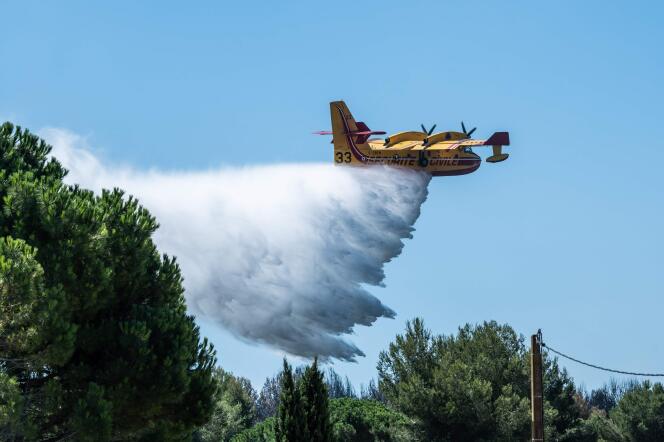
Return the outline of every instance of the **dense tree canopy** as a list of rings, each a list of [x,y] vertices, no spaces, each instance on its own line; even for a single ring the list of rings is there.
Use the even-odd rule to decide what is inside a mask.
[[[664,441],[664,386],[660,383],[652,384],[647,381],[641,384],[632,386],[630,390],[626,391],[617,404],[613,411],[609,413],[610,418],[627,437],[631,441]]]
[[[346,397],[330,400],[330,418],[332,423],[335,442],[350,442],[354,441],[379,442],[402,442],[418,440],[412,420],[400,413],[375,400]]]
[[[425,328],[421,318],[408,323],[405,334],[397,336],[387,351],[381,353],[378,366],[380,388],[389,404],[418,421],[426,439],[435,441],[456,440],[526,440],[530,434],[528,353],[521,338],[508,326],[490,322],[475,326],[467,325],[461,328],[456,336],[434,336]],[[545,398],[549,411],[546,415],[549,435],[555,439],[574,426],[580,417],[580,410],[575,400],[576,389],[565,371],[560,371],[555,361],[548,361],[546,365],[545,384]]]
[[[416,437],[412,420],[400,413],[390,409],[383,404],[374,400],[344,397],[329,400],[330,420],[332,432],[331,439],[335,442],[402,442],[420,440]],[[268,419],[239,434],[232,439],[233,442],[272,442],[276,440],[274,432],[274,417]]]
[[[277,439],[275,433],[276,421],[276,417],[270,417],[252,427],[236,435],[232,440],[232,442],[275,442]]]
[[[521,441],[530,439],[529,354],[521,338],[509,326],[488,322],[476,326],[466,325],[454,336],[435,336],[425,328],[420,319],[408,323],[404,334],[398,336],[379,360],[379,387],[372,383],[359,400],[351,391],[333,370],[327,377],[328,395],[333,397],[328,404],[333,441],[451,441],[462,440]],[[545,357],[545,440],[564,442],[619,442],[664,440],[664,387],[660,384],[641,383],[630,381],[620,384],[613,381],[607,385],[587,393],[577,390],[566,372],[559,367],[556,361]],[[270,418],[238,434],[233,440],[237,442],[282,440],[275,436],[275,418]],[[299,392],[307,373],[306,369],[292,376]],[[284,379],[283,372],[265,382],[268,387],[274,383],[269,380]]]
[[[218,386],[215,409],[209,422],[199,430],[198,435],[199,439],[205,442],[223,442],[231,440],[235,435],[252,426],[256,420],[256,409],[257,395],[248,379],[235,376],[219,367],[214,370],[213,374]]]
[[[158,225],[153,217],[133,199],[117,189],[95,196],[92,192],[63,184],[66,171],[55,159],[49,159],[50,146],[27,131],[6,123],[0,129],[0,395],[9,399],[0,404],[0,429],[7,439],[41,439],[73,436],[78,440],[89,440],[157,438],[163,440],[186,437],[197,426],[206,422],[212,411],[215,385],[211,375],[215,354],[186,312],[180,271],[174,259],[159,254],[151,238]]]

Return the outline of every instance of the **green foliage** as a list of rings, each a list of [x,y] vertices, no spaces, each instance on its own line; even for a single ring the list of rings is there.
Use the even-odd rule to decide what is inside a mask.
[[[596,409],[592,411],[588,419],[583,422],[582,427],[586,435],[592,435],[585,440],[593,441],[620,442],[626,442],[629,440],[619,427],[610,419],[609,419],[604,411]]]
[[[299,382],[300,397],[302,402],[302,409],[306,426],[306,433],[309,439],[321,442],[327,442],[331,440],[332,433],[329,416],[328,403],[328,393],[323,374],[318,368],[317,358],[315,358],[312,364],[306,368]]]
[[[573,382],[565,370],[560,369],[556,360],[544,360],[544,397],[546,402],[545,406],[551,407],[552,411],[545,420],[546,424],[551,427],[550,432],[552,437],[557,434],[563,437],[567,431],[572,430],[580,424],[581,412],[582,405],[577,402],[584,401],[577,392]]]
[[[467,325],[461,328],[456,336],[434,336],[425,327],[420,318],[407,323],[405,335],[398,335],[387,351],[381,353],[378,364],[379,386],[389,404],[418,422],[426,440],[526,440],[530,434],[528,353],[521,338],[508,326],[489,321],[475,327]],[[576,393],[572,382],[565,372],[560,370],[555,361],[546,361],[545,399],[550,411],[547,415],[550,438],[554,440],[562,436],[565,432],[579,424],[580,412],[574,397]]]
[[[328,395],[330,398],[357,397],[355,390],[350,380],[346,375],[345,380],[331,368],[329,368],[325,377],[325,381],[328,391]]]
[[[72,420],[72,429],[76,439],[84,442],[106,441],[110,440],[112,427],[111,403],[104,398],[104,389],[94,383],[90,383],[86,394],[83,398],[79,399],[74,410],[74,414]]]
[[[330,401],[330,419],[332,423],[335,442],[342,442],[361,441],[370,442],[374,441],[391,442],[410,441],[415,440],[414,426],[412,421],[404,415],[388,408],[383,404],[374,400],[349,398],[339,398]]]
[[[229,441],[237,434],[250,427],[256,419],[256,395],[248,379],[236,377],[221,368],[216,368],[213,373],[218,385],[218,390],[215,409],[209,422],[199,430],[200,434],[200,440],[207,442]]]
[[[280,376],[281,381],[280,396],[274,430],[276,441],[305,441],[314,440],[323,442],[332,440],[332,429],[329,418],[328,401],[328,393],[323,374],[318,368],[317,357],[312,364],[304,369],[298,377],[297,383],[291,367],[284,359],[284,368]]]
[[[43,438],[60,438],[75,434],[83,441],[88,436],[97,440],[149,438],[154,431],[161,439],[184,438],[197,426],[207,421],[213,409],[215,385],[211,373],[214,362],[214,351],[205,339],[201,342],[198,328],[186,313],[180,270],[173,259],[159,254],[151,238],[157,227],[155,219],[131,197],[127,198],[121,190],[105,191],[100,195],[61,183],[66,172],[58,162],[47,157],[51,147],[29,132],[5,123],[0,128],[0,359],[0,372],[17,385],[21,395],[20,413],[12,438],[28,437],[31,430]]]
[[[231,441],[234,442],[274,442],[276,439],[275,433],[276,417],[270,417],[235,436]]]
[[[643,442],[664,440],[664,386],[660,383],[652,384],[646,381],[641,384],[635,386],[623,395],[614,410],[610,413],[610,417],[627,437],[627,440]]]
[[[36,251],[22,240],[16,240],[9,237],[0,238],[0,350],[9,370],[17,368],[27,363],[23,358],[26,354],[32,355],[31,362],[38,365],[48,363],[61,365],[71,356],[77,326],[73,324],[65,324],[61,316],[65,309],[64,292],[59,288],[46,288],[44,282],[44,271],[37,260]]]
[[[307,427],[303,409],[299,390],[296,386],[293,376],[292,368],[284,358],[282,377],[280,401],[275,422],[274,433],[277,442],[291,442],[308,441],[308,436]]]
[[[625,381],[620,383],[612,380],[607,384],[593,391],[585,397],[591,410],[589,418],[583,422],[583,427],[595,436],[597,440],[613,442],[664,440],[664,387],[659,383],[651,384],[648,380],[641,383],[634,380]]]
[[[281,372],[275,376],[266,378],[266,379],[258,397],[256,405],[257,420],[262,421],[270,417],[275,416],[277,411],[281,392],[282,374]]]
[[[0,126],[0,174],[7,176],[14,172],[20,171],[33,174],[36,179],[46,178],[57,181],[62,180],[66,174],[66,170],[54,159],[48,159],[51,151],[51,146],[29,131],[6,122]]]
[[[612,378],[608,383],[596,389],[585,395],[585,399],[589,407],[604,411],[605,414],[611,411],[616,406],[623,394],[639,385],[639,383],[634,380],[630,380],[619,382]]]
[[[531,404],[529,398],[525,396],[517,394],[513,389],[513,385],[504,385],[500,395],[494,402],[494,408],[496,427],[496,432],[498,440],[511,441],[515,441],[522,440],[526,437],[531,424],[530,410]]]
[[[33,429],[27,427],[22,417],[24,401],[19,388],[18,382],[6,373],[0,371],[0,440],[11,440],[15,434],[24,434],[27,439],[34,438]]]
[[[329,405],[332,430],[331,440],[338,442],[348,442],[352,441],[365,442],[379,441],[384,442],[402,442],[417,440],[414,430],[413,422],[401,413],[397,412],[374,400],[349,398],[330,399]],[[273,431],[275,418],[270,418],[244,431],[233,438],[231,442],[274,442],[276,439]]]

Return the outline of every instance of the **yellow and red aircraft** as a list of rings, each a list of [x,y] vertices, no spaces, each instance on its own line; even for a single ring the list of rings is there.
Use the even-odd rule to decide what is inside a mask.
[[[314,134],[333,135],[334,153],[335,164],[361,165],[372,164],[381,164],[423,170],[434,176],[442,176],[461,175],[471,173],[478,169],[481,163],[481,158],[471,150],[473,146],[493,146],[493,155],[485,160],[492,163],[504,161],[509,155],[502,152],[502,146],[510,145],[508,132],[496,132],[486,140],[472,139],[471,136],[476,128],[467,131],[462,121],[462,132],[450,131],[434,133],[435,124],[429,131],[422,125],[422,131],[412,131],[400,132],[383,139],[368,139],[372,135],[382,135],[387,132],[370,130],[364,122],[356,122],[345,103],[342,101],[330,102],[332,131],[319,131]]]

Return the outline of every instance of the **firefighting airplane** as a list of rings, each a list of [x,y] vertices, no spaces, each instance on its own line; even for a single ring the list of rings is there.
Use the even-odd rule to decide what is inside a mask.
[[[332,131],[313,132],[320,135],[333,135],[334,153],[335,164],[361,165],[370,164],[381,164],[423,170],[434,176],[464,175],[476,171],[481,163],[481,158],[472,151],[472,146],[493,146],[493,155],[485,160],[494,163],[503,161],[508,158],[508,154],[502,152],[502,146],[510,145],[508,132],[496,132],[486,140],[474,139],[470,138],[476,127],[467,132],[465,126],[462,122],[462,132],[450,131],[434,133],[435,125],[428,130],[422,125],[422,131],[412,131],[400,132],[383,139],[368,139],[372,135],[382,135],[387,132],[370,130],[364,122],[356,122],[345,103],[342,101],[330,102]]]

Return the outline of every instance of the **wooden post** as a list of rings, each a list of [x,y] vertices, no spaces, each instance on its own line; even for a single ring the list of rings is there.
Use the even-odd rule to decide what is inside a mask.
[[[531,408],[532,424],[531,428],[532,432],[532,442],[540,442],[544,441],[544,423],[543,400],[543,375],[542,371],[541,336],[541,330],[538,330],[538,333],[531,336]]]

